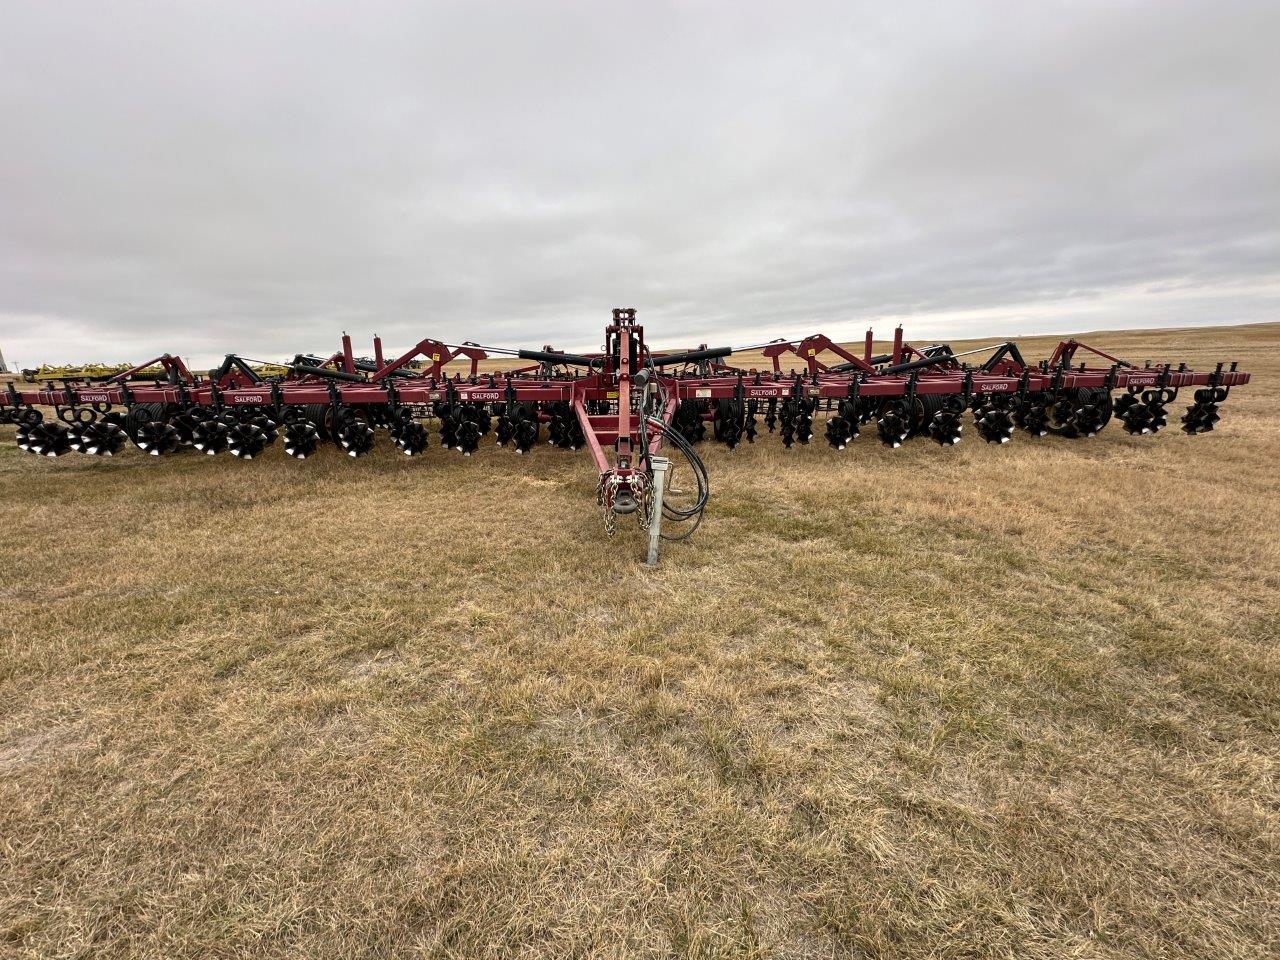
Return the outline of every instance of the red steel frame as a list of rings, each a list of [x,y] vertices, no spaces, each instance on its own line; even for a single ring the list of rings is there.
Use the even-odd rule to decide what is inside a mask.
[[[934,348],[917,348],[903,341],[901,327],[896,330],[891,355],[872,357],[872,332],[867,332],[861,357],[822,335],[766,344],[761,352],[772,361],[772,371],[735,368],[721,362],[735,351],[728,348],[674,354],[654,353],[648,348],[633,309],[617,309],[606,329],[603,353],[563,354],[553,351],[504,351],[538,362],[516,370],[481,374],[478,365],[490,355],[477,345],[452,346],[428,337],[388,363],[379,338],[374,341],[375,360],[360,371],[349,336],[343,334],[342,349],[325,360],[295,367],[285,380],[255,382],[235,368],[216,380],[194,376],[178,358],[165,354],[98,385],[73,384],[0,392],[0,407],[52,406],[57,408],[145,404],[230,408],[333,404],[348,407],[446,402],[475,405],[568,403],[601,477],[601,502],[609,509],[620,491],[638,498],[646,489],[650,458],[662,448],[662,433],[645,429],[650,416],[669,426],[681,401],[779,401],[792,398],[838,401],[853,398],[897,398],[932,395],[971,396],[1101,388],[1134,392],[1144,388],[1171,390],[1189,386],[1230,387],[1249,382],[1249,374],[1221,362],[1213,371],[1194,372],[1184,365],[1136,366],[1074,340],[1062,341],[1048,361],[1026,365],[1015,349],[997,354],[991,364],[975,369]],[[147,385],[129,385],[128,375],[153,364],[163,365],[168,381]],[[461,357],[472,362],[469,376],[447,376],[444,365]],[[781,357],[792,354],[804,362],[804,372],[782,372]],[[1073,360],[1080,349],[1096,355],[1108,365],[1091,367]],[[427,364],[422,370],[410,370],[405,366],[420,356]],[[832,353],[841,362],[829,365],[818,357]],[[899,364],[920,364],[914,369],[894,370]]]

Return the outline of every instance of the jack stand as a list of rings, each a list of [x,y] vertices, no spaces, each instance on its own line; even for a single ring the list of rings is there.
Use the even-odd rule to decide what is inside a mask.
[[[650,539],[646,565],[651,567],[656,566],[658,561],[666,474],[670,464],[670,459],[663,457],[653,457],[651,461],[653,470],[653,504],[649,530]]]

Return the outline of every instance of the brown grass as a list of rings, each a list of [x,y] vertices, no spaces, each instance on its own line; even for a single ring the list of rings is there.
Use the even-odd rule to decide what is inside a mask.
[[[159,464],[133,451],[111,462],[23,457],[0,430],[0,516],[6,544],[0,588],[0,955],[19,957],[1275,957],[1280,949],[1280,668],[1275,645],[1280,626],[1280,325],[1106,335],[1104,344],[1138,358],[1241,358],[1257,382],[1231,396],[1216,434],[1130,439],[1114,426],[1088,443],[1019,437],[1005,447],[912,445],[889,452],[868,435],[842,455],[820,443],[786,452],[774,437],[733,452],[706,447],[714,495],[703,530],[648,571],[634,526],[604,538],[588,460],[543,447],[524,459],[487,445],[470,461],[434,448],[414,463],[384,447],[357,465],[331,454],[295,464],[277,450],[260,463],[184,456]]]

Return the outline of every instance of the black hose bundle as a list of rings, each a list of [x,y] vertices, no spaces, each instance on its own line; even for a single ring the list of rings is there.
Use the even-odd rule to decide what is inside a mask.
[[[662,535],[664,540],[675,541],[687,539],[699,528],[710,493],[709,476],[704,463],[684,436],[657,417],[649,416],[642,421],[658,428],[664,438],[684,455],[695,477],[698,488],[698,495],[693,504],[687,507],[678,507],[670,504],[664,496],[663,511],[664,518],[676,522],[693,520],[693,524],[688,530],[677,536]],[[647,450],[647,439],[644,446]]]

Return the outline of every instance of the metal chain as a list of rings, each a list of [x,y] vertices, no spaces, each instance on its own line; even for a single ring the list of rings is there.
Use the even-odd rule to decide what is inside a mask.
[[[611,507],[618,488],[623,485],[622,479],[614,474],[602,478],[597,490],[597,502],[603,509],[606,535],[612,536],[617,527],[617,516]],[[654,485],[645,475],[637,473],[627,483],[634,493],[636,485],[643,487],[637,499],[639,508],[637,518],[641,528],[645,530],[649,529],[653,519],[654,505]],[[607,494],[606,485],[613,488],[612,496]]]
[[[616,528],[616,517],[612,510],[605,493],[605,487],[611,478],[608,476],[602,476],[598,487],[597,494],[598,505],[603,506],[604,516],[604,526],[606,534],[611,537],[614,533]]]

